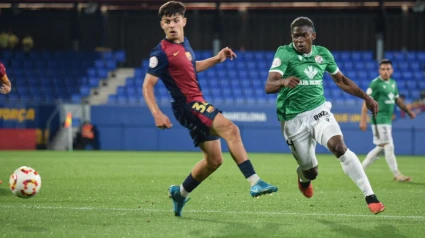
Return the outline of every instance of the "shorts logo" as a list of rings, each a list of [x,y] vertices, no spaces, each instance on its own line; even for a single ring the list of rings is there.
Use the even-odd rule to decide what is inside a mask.
[[[313,120],[319,121],[321,117],[322,118],[324,116],[329,117],[329,113],[325,111],[323,111],[313,117],[315,119]]]
[[[215,108],[212,106],[207,106],[209,107],[205,110],[209,113],[212,113],[213,112]]]
[[[151,68],[155,68],[158,64],[158,60],[156,56],[152,56],[149,60],[149,67]]]

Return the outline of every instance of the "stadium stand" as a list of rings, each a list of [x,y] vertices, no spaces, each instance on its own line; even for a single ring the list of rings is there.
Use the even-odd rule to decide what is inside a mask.
[[[214,103],[239,104],[255,103],[259,104],[275,102],[275,95],[268,95],[264,93],[264,84],[268,74],[268,70],[274,56],[274,52],[266,51],[247,51],[237,52],[238,58],[234,61],[227,61],[197,75],[206,100]],[[425,52],[402,52],[392,51],[385,53],[385,57],[392,60],[395,72],[393,77],[398,83],[400,94],[404,94],[409,100],[420,99],[421,90],[425,90]],[[372,51],[342,51],[333,53],[336,61],[343,73],[355,81],[365,91],[371,80],[378,76],[378,63],[374,60]],[[145,73],[148,67],[148,60],[143,60],[140,67],[135,69],[135,76],[127,79],[126,85],[118,88],[116,95],[109,95],[108,104],[143,104],[143,98],[141,90]],[[332,80],[329,74],[324,76],[325,97],[332,102],[350,104],[362,102],[361,100],[351,96],[340,90]],[[161,81],[155,87],[157,102],[166,103],[170,102],[170,95]],[[195,56],[199,59],[204,59],[212,56],[212,51],[197,51]]]
[[[14,86],[11,93],[2,97],[8,102],[43,103],[50,103],[56,101],[79,103],[86,97],[90,95],[91,89],[98,87],[100,80],[107,78],[109,72],[115,70],[119,64],[125,61],[125,51],[104,52],[42,51],[33,51],[28,53],[9,51],[1,51],[0,59],[6,66],[8,75]],[[266,104],[275,102],[275,95],[268,95],[264,93],[264,84],[267,77],[270,63],[273,59],[275,53],[271,51],[246,51],[237,53],[239,57],[234,61],[228,61],[198,74],[198,79],[206,99],[211,102],[221,104]],[[404,94],[409,101],[420,99],[422,90],[425,90],[425,52],[411,52],[387,51],[384,57],[393,60],[394,71],[393,77],[398,83],[400,94]],[[373,78],[377,77],[377,63],[374,59],[372,51],[337,51],[332,53],[339,67],[346,75],[354,80],[361,88],[365,90]],[[135,69],[134,77],[127,78],[125,86],[118,87],[116,94],[108,96],[108,104],[143,104],[144,100],[141,90],[145,74],[148,67],[148,59],[141,61],[141,66]],[[325,97],[332,102],[350,104],[362,102],[362,101],[341,91],[327,73],[324,78]],[[169,104],[170,95],[161,81],[156,86],[156,96],[159,103]],[[212,51],[197,51],[195,56],[199,59],[204,59],[212,56]]]
[[[125,61],[125,51],[105,52],[85,52],[63,51],[32,51],[26,54],[22,52],[8,51],[2,51],[0,54],[0,60],[7,66],[7,73],[13,85],[11,94],[1,96],[8,102],[41,103],[51,103],[56,101],[80,103],[83,98],[89,96],[92,88],[97,88],[101,79],[107,78],[109,72],[117,68],[117,65]]]

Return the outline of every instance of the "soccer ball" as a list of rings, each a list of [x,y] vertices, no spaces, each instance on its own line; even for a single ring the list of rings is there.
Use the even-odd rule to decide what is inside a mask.
[[[37,171],[30,167],[22,166],[13,172],[13,173],[10,177],[9,186],[13,194],[18,197],[23,198],[30,198],[37,194],[41,187],[41,178]]]

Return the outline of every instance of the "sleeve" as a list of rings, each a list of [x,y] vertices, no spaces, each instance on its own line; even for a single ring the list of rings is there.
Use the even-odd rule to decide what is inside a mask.
[[[374,83],[374,81],[370,83],[368,89],[366,90],[366,94],[373,98],[374,99],[375,99],[378,93]]]
[[[396,82],[394,82],[395,88],[395,99],[399,97],[399,93],[398,86]]]
[[[283,76],[288,66],[288,62],[289,62],[288,58],[289,53],[287,51],[284,47],[279,47],[275,54],[271,67],[269,71],[270,72],[277,72],[281,74]]]
[[[0,62],[0,78],[4,76],[5,74],[6,76],[6,70],[4,65]]]
[[[334,75],[338,73],[340,71],[336,63],[332,54],[329,50],[326,49],[327,53],[328,62],[327,63],[326,69],[325,69],[329,74]]]
[[[156,48],[151,51],[149,62],[149,68],[147,72],[149,74],[153,75],[157,77],[161,77],[164,71],[167,69],[168,65],[168,60],[166,56],[165,52],[157,48]]]

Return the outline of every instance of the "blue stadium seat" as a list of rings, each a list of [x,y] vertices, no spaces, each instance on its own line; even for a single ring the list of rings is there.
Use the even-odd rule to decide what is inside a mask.
[[[392,78],[394,78],[396,80],[401,80],[402,77],[401,72],[396,71],[392,74]]]
[[[115,95],[109,95],[108,98],[108,104],[116,104],[117,100],[117,96]]]
[[[411,90],[410,93],[410,98],[413,100],[419,99],[421,94],[420,90]]]
[[[76,103],[80,103],[81,101],[81,95],[75,94],[74,93],[71,97],[71,102]]]
[[[406,55],[406,59],[410,62],[415,61],[416,59],[416,53],[414,52],[407,52]]]
[[[410,70],[415,71],[420,71],[420,63],[418,62],[409,62],[408,64],[410,68]]]
[[[116,61],[117,59],[117,62],[121,63],[125,62],[126,58],[126,56],[125,51],[121,50],[120,51],[116,51],[114,57]]]
[[[415,71],[417,72],[413,72],[413,78],[417,80],[424,80],[424,73],[423,73],[420,71]]]

